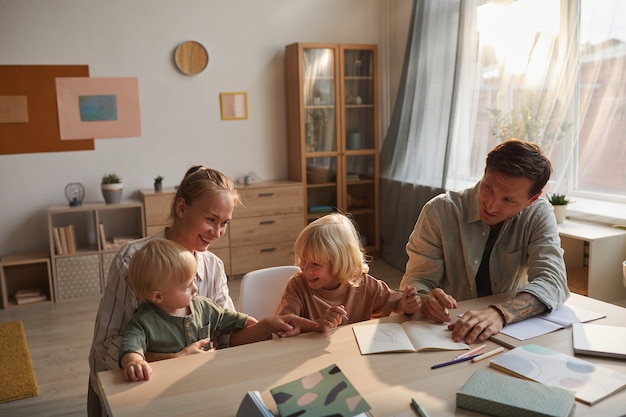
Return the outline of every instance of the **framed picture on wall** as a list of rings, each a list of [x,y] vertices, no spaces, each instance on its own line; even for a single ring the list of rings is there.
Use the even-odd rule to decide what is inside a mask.
[[[221,120],[245,120],[248,118],[247,97],[247,92],[226,92],[220,93],[221,113]]]

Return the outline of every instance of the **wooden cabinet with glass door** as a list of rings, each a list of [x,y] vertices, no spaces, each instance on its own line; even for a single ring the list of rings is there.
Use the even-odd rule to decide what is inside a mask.
[[[305,183],[305,219],[309,222],[329,212],[338,211],[350,214],[356,222],[366,250],[370,255],[377,256],[380,248],[379,191],[379,177],[377,49],[376,45],[295,43],[287,46],[285,52],[286,72],[289,179]]]

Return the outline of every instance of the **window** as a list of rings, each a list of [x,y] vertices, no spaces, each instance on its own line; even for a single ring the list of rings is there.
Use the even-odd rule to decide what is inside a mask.
[[[473,30],[479,37],[470,53],[477,55],[478,69],[473,84],[477,89],[466,102],[474,109],[473,136],[465,138],[472,142],[459,155],[459,160],[472,156],[470,164],[460,163],[454,169],[455,179],[464,178],[468,183],[482,177],[485,153],[500,141],[513,137],[537,142],[551,158],[554,168],[549,190],[602,200],[626,202],[626,56],[626,2],[618,0],[519,0],[508,2],[486,2],[477,8]]]
[[[579,86],[577,92],[579,96],[579,114],[580,132],[577,164],[575,168],[575,190],[581,193],[601,197],[626,197],[626,76],[626,2],[618,0],[582,0],[580,30]]]

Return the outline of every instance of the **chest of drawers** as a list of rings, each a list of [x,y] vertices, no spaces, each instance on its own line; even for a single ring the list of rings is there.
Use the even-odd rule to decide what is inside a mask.
[[[237,185],[243,204],[235,208],[227,233],[211,245],[210,250],[223,260],[227,275],[242,275],[252,270],[272,266],[294,264],[293,245],[298,234],[304,226],[302,214],[304,210],[303,183],[291,181],[269,181],[248,185]],[[150,189],[140,190],[140,196],[144,203],[146,231],[147,235],[154,234],[167,225],[172,200],[175,194],[175,188],[165,188],[163,192],[157,193]]]
[[[304,224],[302,213],[304,209],[303,188],[301,183],[286,181],[276,181],[245,186],[238,188],[243,204],[235,209],[230,228],[230,242],[232,275],[240,275],[255,269],[281,265],[292,265],[294,261],[293,245]]]

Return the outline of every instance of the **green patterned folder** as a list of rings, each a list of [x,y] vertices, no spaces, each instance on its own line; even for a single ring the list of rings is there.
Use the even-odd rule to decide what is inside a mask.
[[[371,408],[346,377],[336,364],[334,364],[319,371],[296,380],[276,387],[270,390],[276,404],[281,417],[301,416],[306,417],[337,416],[348,417],[368,413]]]
[[[477,370],[460,389],[456,395],[456,403],[457,407],[479,412],[487,415],[499,417],[564,417],[572,415],[575,407],[574,392],[498,373],[481,370]]]

